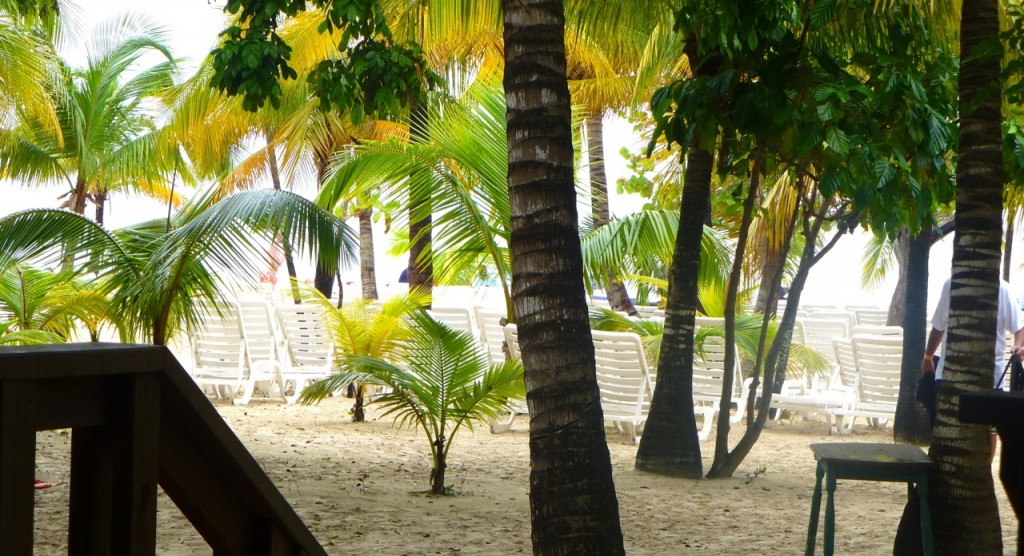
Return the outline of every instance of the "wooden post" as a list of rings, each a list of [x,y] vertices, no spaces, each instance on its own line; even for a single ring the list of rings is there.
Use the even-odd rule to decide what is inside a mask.
[[[0,382],[0,444],[3,448],[0,452],[0,546],[5,554],[16,556],[32,556],[33,550],[35,431],[31,420],[35,403],[35,383],[18,381]]]
[[[156,507],[156,491],[158,476],[159,400],[159,377],[152,373],[111,377],[109,389],[111,418],[106,425],[73,428],[69,537],[69,555],[106,554],[153,554],[155,549]]]

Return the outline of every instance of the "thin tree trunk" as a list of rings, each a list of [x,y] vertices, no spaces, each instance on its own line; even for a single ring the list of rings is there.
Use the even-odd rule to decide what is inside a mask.
[[[760,197],[761,169],[765,154],[761,147],[752,166],[750,184],[745,201],[731,270],[728,283],[724,310],[725,346],[734,346],[736,342],[736,308],[738,292],[743,273],[743,265],[755,201]],[[714,458],[711,469],[712,472],[727,459],[729,452],[730,411],[734,386],[734,374],[726,371],[723,375],[722,394],[719,405],[718,425]],[[737,363],[735,351],[727,348],[724,360],[724,369],[733,369]]]
[[[533,550],[536,555],[596,554],[624,554],[622,534],[601,405],[583,281],[573,170],[570,105],[564,46],[564,14],[562,2],[542,0],[505,0],[502,4],[504,16],[505,90],[507,107],[511,224],[512,296],[518,325],[530,413],[530,492]]]
[[[792,332],[801,295],[812,267],[831,250],[842,236],[842,232],[838,232],[818,251],[816,247],[818,235],[829,205],[828,201],[823,201],[815,214],[810,214],[805,207],[804,224],[805,246],[789,292],[790,297],[774,340],[762,362],[760,354],[755,362],[753,379],[750,389],[750,400],[757,400],[756,406],[752,401],[748,401],[748,427],[734,449],[714,464],[708,474],[708,478],[730,477],[749,453],[763,431],[769,415],[772,395],[776,386],[784,379],[786,363],[792,339]],[[766,314],[762,326],[762,338],[759,342],[759,354],[763,349],[768,316]],[[764,378],[759,400],[756,395],[762,366]]]
[[[694,139],[689,146],[681,202],[680,219],[669,276],[666,315],[655,389],[645,429],[638,448],[635,465],[638,470],[679,477],[700,478],[703,472],[692,394],[695,319],[701,243],[710,193],[712,155]]]
[[[362,297],[367,300],[378,300],[378,295],[375,272],[374,237],[373,238],[372,220],[373,208],[357,209],[357,215],[359,222],[359,233],[360,241],[359,250]]]
[[[293,300],[296,305],[301,303],[300,293],[296,280],[297,278],[292,247],[290,241],[286,238],[282,238],[282,249],[289,278],[289,286],[291,289]],[[278,163],[274,147],[269,137],[267,139],[268,159],[268,163],[274,190],[281,191],[282,187]]]
[[[591,189],[591,205],[593,224],[595,230],[607,224],[610,220],[610,214],[603,142],[603,111],[595,110],[588,115],[585,126],[586,130],[589,155],[589,169]],[[617,311],[622,311],[634,316],[638,314],[629,297],[628,292],[622,282],[617,280],[612,272],[605,272],[605,289],[611,309]]]
[[[942,385],[930,454],[934,464],[930,477],[936,553],[943,554],[1001,555],[1002,538],[990,464],[990,434],[988,426],[960,423],[958,413],[961,393],[992,389],[994,360],[993,340],[998,302],[1003,177],[1002,170],[1000,55],[976,55],[980,45],[997,40],[999,32],[999,4],[997,0],[978,0],[961,13],[960,118],[960,131],[956,199],[956,228],[951,279],[949,320]]]
[[[917,381],[924,352],[927,334],[927,298],[929,275],[929,262],[933,233],[930,228],[923,228],[916,237],[907,241],[907,250],[905,280],[905,310],[901,324],[903,328],[903,341],[900,392],[894,422],[894,436],[896,441],[917,444],[928,444],[931,439],[931,427],[927,410],[915,398]]]

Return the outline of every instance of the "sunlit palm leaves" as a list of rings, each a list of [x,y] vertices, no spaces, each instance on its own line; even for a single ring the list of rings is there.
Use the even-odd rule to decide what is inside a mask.
[[[429,143],[407,143],[399,141],[371,142],[357,146],[339,158],[317,202],[329,208],[355,198],[363,192],[382,188],[389,198],[403,198],[409,188],[431,198],[434,214],[434,251],[446,253],[436,273],[443,275],[455,268],[476,267],[483,256],[494,269],[508,299],[510,271],[507,250],[509,235],[510,208],[507,187],[507,151],[505,131],[505,106],[500,92],[491,83],[474,86],[460,101],[430,107],[427,119]]]
[[[262,190],[237,193],[216,204],[198,204],[181,211],[170,230],[165,221],[153,221],[110,233],[88,219],[62,210],[29,210],[0,219],[0,269],[16,261],[29,259],[51,265],[71,264],[97,274],[104,291],[110,292],[113,313],[121,316],[127,336],[163,344],[176,333],[199,326],[199,302],[212,301],[236,282],[256,283],[268,260],[267,247],[275,233],[288,239],[297,251],[318,255],[328,268],[350,259],[355,245],[354,234],[343,224],[308,201],[288,192]]]
[[[66,185],[73,194],[68,205],[79,213],[83,210],[86,196],[91,196],[101,211],[106,197],[113,190],[128,188],[165,198],[170,194],[162,184],[170,181],[176,151],[160,147],[152,102],[158,92],[171,85],[176,67],[161,30],[140,17],[125,15],[98,28],[88,48],[88,65],[80,70],[62,66],[57,80],[47,80],[49,94],[56,109],[59,127],[50,126],[39,110],[20,110],[16,127],[5,129],[0,145],[0,175],[30,183],[58,183]],[[165,61],[146,67],[139,67],[140,58],[151,51],[161,55]]]
[[[58,343],[67,341],[75,335],[77,325],[81,324],[86,332],[95,333],[103,323],[113,320],[109,310],[109,299],[101,292],[83,281],[75,279],[70,272],[51,272],[15,263],[0,271],[0,344],[19,344]]]
[[[639,212],[613,221],[607,225],[584,235],[581,244],[584,261],[586,282],[590,288],[601,287],[605,272],[610,271],[618,278],[635,282],[642,289],[650,285],[650,281],[643,278],[666,279],[671,262],[679,220],[678,211],[661,210]],[[731,259],[731,249],[721,232],[711,228],[705,228],[702,243],[702,261],[699,282],[703,287],[723,291]]]

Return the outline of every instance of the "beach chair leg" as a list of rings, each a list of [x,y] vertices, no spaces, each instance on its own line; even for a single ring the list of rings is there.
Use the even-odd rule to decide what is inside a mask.
[[[241,396],[232,399],[232,403],[235,405],[247,405],[251,399],[253,395],[255,387],[255,381],[250,379],[245,382],[240,388]]]

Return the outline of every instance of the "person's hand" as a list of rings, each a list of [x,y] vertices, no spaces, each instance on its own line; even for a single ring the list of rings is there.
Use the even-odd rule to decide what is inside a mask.
[[[1018,345],[1014,345],[1012,349],[1012,357],[1020,361],[1024,361],[1024,346]]]
[[[923,376],[927,373],[935,373],[935,365],[933,357],[926,355],[923,359],[921,364],[921,368],[920,375]],[[1015,345],[1014,356],[1018,356]]]

